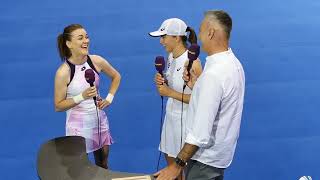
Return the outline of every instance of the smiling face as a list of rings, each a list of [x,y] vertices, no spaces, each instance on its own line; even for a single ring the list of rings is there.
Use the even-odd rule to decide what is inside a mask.
[[[77,29],[72,32],[71,33],[71,40],[66,42],[67,47],[70,49],[72,56],[87,56],[89,52],[88,53],[89,47],[89,43],[90,41],[87,32],[82,28],[78,29]]]
[[[164,35],[160,37],[160,44],[162,44],[167,52],[170,53],[172,52],[177,45],[177,39],[178,37],[176,36]]]

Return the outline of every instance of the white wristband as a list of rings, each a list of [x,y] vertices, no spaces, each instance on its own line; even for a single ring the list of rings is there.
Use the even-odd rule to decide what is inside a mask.
[[[113,100],[114,96],[113,94],[109,93],[106,98],[106,102],[107,101],[111,104]]]
[[[82,97],[82,93],[80,93],[80,94],[75,96],[72,98],[75,103],[78,104],[84,100],[83,95]]]

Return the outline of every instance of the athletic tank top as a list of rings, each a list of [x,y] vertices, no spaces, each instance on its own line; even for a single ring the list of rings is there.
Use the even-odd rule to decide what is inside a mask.
[[[67,88],[67,98],[71,98],[81,93],[85,90],[90,87],[90,84],[86,82],[85,75],[85,70],[89,69],[93,69],[95,74],[95,81],[94,83],[97,89],[99,89],[99,83],[100,79],[99,78],[99,74],[93,64],[89,56],[87,56],[87,61],[84,63],[80,65],[76,65],[67,60],[66,61],[70,68],[70,81]],[[96,111],[94,102],[92,98],[82,101],[81,103],[74,107],[68,110],[67,115],[69,111],[77,111],[80,113],[84,113],[88,112],[89,113],[94,112]]]

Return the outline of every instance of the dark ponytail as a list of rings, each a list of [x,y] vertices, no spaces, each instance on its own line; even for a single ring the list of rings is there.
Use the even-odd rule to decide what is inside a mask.
[[[189,32],[187,31],[191,32],[189,34],[189,38],[188,39],[189,43],[194,44],[198,43],[197,42],[197,36],[195,32],[191,27],[187,27],[186,31]]]
[[[185,36],[182,37],[183,42],[185,46],[186,48],[187,46],[187,41],[191,44],[196,44],[197,42],[197,36],[195,32],[191,27],[187,27],[186,32],[189,32],[189,37]]]
[[[70,52],[69,48],[66,45],[66,41],[64,37],[63,38],[63,34],[60,34],[57,38],[57,43],[59,55],[62,61],[63,60],[64,60],[68,58],[69,57],[71,56],[68,56]]]
[[[79,24],[72,24],[64,28],[64,32],[57,37],[57,46],[59,54],[60,57],[62,61],[63,61],[71,57],[71,55],[72,55],[70,50],[67,46],[66,43],[67,41],[71,41],[71,33],[76,30],[79,29],[84,29],[82,28],[84,27]]]

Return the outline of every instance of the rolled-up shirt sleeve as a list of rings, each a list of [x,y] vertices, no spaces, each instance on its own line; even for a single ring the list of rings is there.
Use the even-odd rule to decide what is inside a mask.
[[[192,98],[189,105],[194,109],[189,113],[192,123],[186,135],[185,143],[186,143],[195,145],[199,147],[204,147],[209,144],[217,113],[218,112],[223,93],[223,90],[221,82],[213,73],[203,75],[202,79],[199,79],[196,86],[199,86],[196,88],[194,88],[194,92],[192,92]]]

